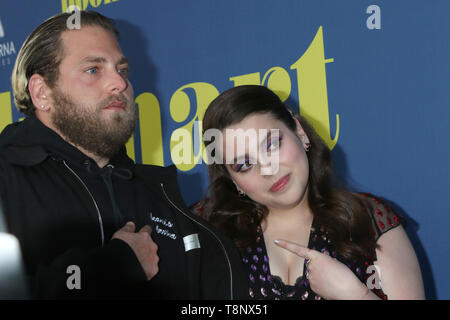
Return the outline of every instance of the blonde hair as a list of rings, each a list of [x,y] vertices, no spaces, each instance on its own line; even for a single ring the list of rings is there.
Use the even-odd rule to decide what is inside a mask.
[[[35,109],[28,88],[28,81],[33,74],[39,74],[44,77],[45,82],[49,87],[54,88],[59,75],[59,66],[64,56],[63,46],[61,42],[61,37],[62,32],[70,30],[67,27],[67,20],[71,17],[71,13],[63,13],[51,17],[36,28],[27,38],[21,48],[16,59],[11,77],[14,100],[16,106],[18,110],[29,117],[35,116]],[[114,33],[118,37],[118,32],[112,20],[94,11],[80,11],[81,26],[99,26]]]

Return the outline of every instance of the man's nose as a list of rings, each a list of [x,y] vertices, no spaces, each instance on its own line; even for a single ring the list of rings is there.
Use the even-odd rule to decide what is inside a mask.
[[[128,86],[128,82],[127,79],[116,70],[110,72],[108,81],[108,88],[111,92],[118,93],[122,92],[126,90]]]

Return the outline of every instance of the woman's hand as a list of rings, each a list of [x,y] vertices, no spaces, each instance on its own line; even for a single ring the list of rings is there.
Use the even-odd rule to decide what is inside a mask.
[[[275,240],[275,244],[299,256],[306,259],[306,274],[312,290],[321,297],[331,300],[333,299],[350,300],[369,299],[375,296],[356,276],[348,267],[336,259],[315,250],[309,249],[289,241],[283,240]]]

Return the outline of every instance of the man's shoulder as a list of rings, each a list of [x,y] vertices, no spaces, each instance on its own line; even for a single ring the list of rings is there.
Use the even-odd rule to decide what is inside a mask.
[[[12,145],[17,144],[17,141],[21,142],[27,139],[28,137],[31,126],[32,128],[37,119],[31,119],[27,118],[22,121],[13,122],[6,125],[0,133],[0,146]]]
[[[49,155],[47,151],[41,146],[19,146],[9,145],[7,146],[0,146],[0,163],[7,165],[16,165],[23,166],[27,167],[36,165],[44,161]]]

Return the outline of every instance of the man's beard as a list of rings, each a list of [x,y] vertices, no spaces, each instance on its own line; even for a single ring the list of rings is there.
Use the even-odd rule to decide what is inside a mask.
[[[102,101],[94,107],[77,103],[70,97],[57,88],[53,89],[53,97],[55,105],[51,120],[56,129],[72,144],[98,156],[109,159],[116,155],[129,139],[135,129],[137,117],[137,109],[134,104],[126,99],[123,94],[114,97],[112,96]],[[120,101],[126,104],[126,110],[115,112],[108,118],[102,118],[103,109],[113,101]]]

